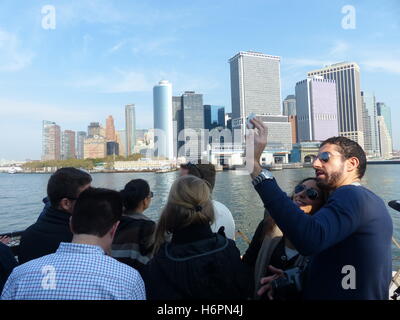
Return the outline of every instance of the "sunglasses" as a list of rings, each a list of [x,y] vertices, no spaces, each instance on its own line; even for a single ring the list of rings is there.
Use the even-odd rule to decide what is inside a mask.
[[[294,193],[297,194],[301,193],[301,192],[305,191],[307,196],[310,200],[315,200],[319,197],[319,193],[316,189],[312,188],[308,188],[308,190],[305,185],[301,184],[302,185],[297,185],[294,190]]]
[[[154,196],[154,194],[151,190],[148,196],[149,198],[153,198]]]
[[[319,160],[324,162],[327,163],[331,157],[336,156],[342,156],[340,155],[332,155],[331,153],[327,152],[324,152],[320,153],[315,157],[314,162],[316,159],[320,159]]]

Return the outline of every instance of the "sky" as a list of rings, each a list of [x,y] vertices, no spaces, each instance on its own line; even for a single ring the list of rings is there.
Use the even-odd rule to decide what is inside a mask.
[[[293,94],[296,82],[305,79],[308,71],[342,61],[353,61],[361,66],[361,90],[374,92],[378,102],[384,102],[391,107],[394,147],[400,150],[400,126],[396,121],[400,116],[400,0],[334,0],[330,1],[312,0],[250,0],[246,1],[226,0],[169,1],[97,0],[0,0],[0,159],[17,160],[40,159],[41,151],[42,120],[55,121],[64,130],[86,130],[89,122],[104,122],[108,115],[114,116],[116,129],[124,129],[124,105],[132,103],[136,105],[137,127],[142,130],[153,126],[152,88],[159,80],[166,79],[172,83],[174,96],[186,90],[202,93],[204,104],[220,105],[231,111],[229,65],[227,61],[239,51],[256,51],[281,57],[281,94],[283,99],[289,94]],[[342,13],[343,7],[350,5],[355,9],[355,28],[343,28],[343,22],[349,11]],[[48,28],[50,22],[46,5],[52,5],[55,11],[55,29]]]

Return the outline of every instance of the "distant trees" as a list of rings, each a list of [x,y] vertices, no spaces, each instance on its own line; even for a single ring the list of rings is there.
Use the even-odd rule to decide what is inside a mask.
[[[75,159],[59,160],[37,161],[26,162],[22,166],[23,169],[36,171],[37,170],[49,167],[54,168],[70,167],[81,168],[86,170],[90,170],[96,167],[102,166],[106,169],[113,169],[114,161],[136,161],[142,158],[142,154],[132,154],[127,157],[119,156],[108,156],[104,158],[88,159]]]

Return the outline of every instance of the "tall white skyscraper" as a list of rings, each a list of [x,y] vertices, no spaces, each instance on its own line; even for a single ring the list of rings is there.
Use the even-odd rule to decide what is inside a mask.
[[[363,107],[364,134],[364,148],[366,153],[371,156],[380,156],[379,143],[379,136],[377,118],[377,107],[375,98],[374,93],[362,91],[361,93],[362,97]]]
[[[154,124],[155,134],[154,141],[156,149],[154,154],[159,157],[163,157],[169,159],[173,159],[174,155],[173,130],[172,103],[172,84],[165,80],[163,80],[153,87],[153,106]]]
[[[136,142],[136,125],[135,108],[135,104],[125,105],[125,122],[126,128],[125,126],[126,142],[126,156],[128,156],[134,153],[135,146]]]
[[[360,69],[357,63],[351,62],[344,62],[331,65],[318,70],[308,72],[308,76],[312,76],[317,75],[322,76],[327,79],[335,80],[336,84],[338,108],[338,117],[339,135],[346,137],[355,141],[364,149],[363,111],[360,84]]]

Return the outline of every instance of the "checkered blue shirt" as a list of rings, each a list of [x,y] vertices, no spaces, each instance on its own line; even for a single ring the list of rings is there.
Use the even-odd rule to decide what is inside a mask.
[[[55,253],[30,261],[15,268],[5,284],[1,297],[2,300],[102,300],[116,299],[129,300],[146,300],[144,283],[139,273],[134,269],[106,255],[100,246],[71,243],[61,243],[58,249]]]

